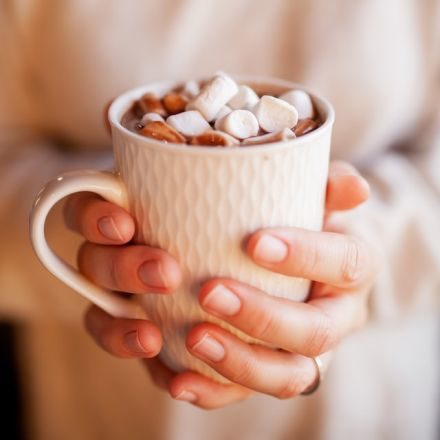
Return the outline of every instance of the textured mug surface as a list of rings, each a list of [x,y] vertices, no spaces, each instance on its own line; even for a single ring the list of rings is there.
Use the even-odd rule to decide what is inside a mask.
[[[257,342],[225,323],[203,312],[198,303],[198,293],[201,282],[213,277],[230,277],[259,288],[270,294],[298,301],[306,300],[310,281],[273,273],[254,264],[243,251],[243,243],[248,234],[264,227],[298,227],[318,231],[322,226],[332,125],[334,117],[332,108],[326,101],[312,94],[315,105],[324,121],[323,125],[313,132],[287,142],[239,148],[213,148],[163,144],[128,131],[119,122],[133,101],[147,91],[154,91],[161,94],[173,87],[175,83],[161,83],[137,89],[122,95],[111,106],[109,113],[112,130],[115,166],[126,188],[130,210],[137,224],[135,241],[165,249],[180,262],[183,278],[181,286],[171,295],[136,295],[135,300],[141,304],[147,316],[161,328],[164,344],[160,355],[163,361],[175,371],[191,369],[222,381],[226,381],[207,365],[190,355],[185,346],[186,333],[194,324],[204,321],[215,322],[247,341]],[[237,78],[256,89],[277,94],[298,86],[285,81],[249,78]]]

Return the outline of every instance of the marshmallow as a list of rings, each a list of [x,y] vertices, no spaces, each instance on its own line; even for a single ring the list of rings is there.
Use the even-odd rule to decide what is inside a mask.
[[[232,146],[239,145],[239,141],[233,137],[228,134],[221,131],[210,130],[200,135],[193,137],[190,142],[191,145],[204,146],[218,146],[227,147]]]
[[[185,136],[196,136],[212,128],[209,124],[198,111],[186,111],[181,113],[173,115],[168,117],[166,122]]]
[[[296,136],[292,130],[287,128],[285,128],[277,132],[269,133],[263,135],[252,137],[245,139],[242,143],[242,145],[257,145],[269,143],[273,142],[277,142],[290,140],[295,138]]]
[[[160,121],[164,122],[164,118],[157,113],[150,112],[146,114],[145,113],[140,122],[142,126],[145,126],[148,122],[155,121]]]
[[[183,93],[187,95],[189,98],[193,98],[200,93],[200,89],[199,85],[196,81],[192,80],[185,82],[183,89]]]
[[[242,146],[257,145],[286,141],[313,131],[322,124],[311,97],[305,91],[298,89],[288,90],[277,98],[271,95],[260,96],[248,85],[237,85],[233,79],[223,72],[217,72],[213,77],[202,80],[191,80],[183,83],[160,96],[151,92],[145,94],[135,101],[125,117],[128,128],[140,134],[151,138],[168,142],[205,146],[240,146],[240,140]]]
[[[272,132],[281,130],[284,128],[292,128],[297,124],[298,118],[298,112],[293,106],[282,100],[265,94],[259,101],[257,105],[254,107],[253,111],[258,121],[261,128],[268,132]]]
[[[232,111],[231,108],[226,105],[222,107],[218,113],[215,118],[215,122],[214,126],[216,130],[217,129],[220,130],[219,126],[221,122],[221,119]]]
[[[244,109],[249,110],[255,106],[259,102],[259,98],[255,91],[248,86],[244,85],[240,85],[238,91],[234,97],[228,102],[229,108],[230,106],[233,110],[240,109]]]
[[[229,134],[239,139],[244,139],[253,136],[257,136],[259,129],[259,125],[257,120],[254,114],[248,110],[233,110],[225,116],[219,120],[216,128]]]
[[[208,121],[212,121],[221,109],[238,91],[238,87],[233,79],[226,75],[219,75],[215,77],[204,86],[199,94],[191,101],[187,105],[186,110],[198,110]]]
[[[319,125],[319,123],[315,120],[307,118],[307,119],[300,119],[294,130],[296,136],[300,136],[306,134],[311,131],[315,130]]]
[[[166,94],[162,100],[163,105],[166,110],[169,114],[174,114],[179,113],[184,111],[187,104],[188,100],[183,94],[172,92]]]
[[[165,122],[159,121],[151,121],[143,128],[138,132],[142,135],[158,140],[166,142],[179,143],[186,143],[185,137],[181,135],[178,131]]]
[[[231,112],[232,110],[229,106],[225,105],[219,111],[215,117],[215,120],[218,120],[222,118]]]
[[[313,118],[314,114],[314,107],[311,99],[308,93],[302,90],[291,90],[279,96],[279,98],[294,106],[298,113],[298,118],[301,119],[309,118]]]

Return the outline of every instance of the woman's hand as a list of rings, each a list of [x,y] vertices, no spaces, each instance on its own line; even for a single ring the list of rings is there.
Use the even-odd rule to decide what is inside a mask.
[[[248,240],[247,253],[256,263],[272,271],[313,280],[310,298],[305,304],[274,297],[253,287],[231,279],[212,279],[202,286],[199,297],[201,306],[208,312],[226,321],[250,335],[280,349],[275,350],[243,342],[222,328],[210,323],[201,323],[191,330],[187,339],[188,350],[231,381],[227,386],[190,371],[175,375],[156,358],[143,360],[156,384],[169,391],[174,398],[189,401],[202,408],[217,408],[243,399],[256,391],[282,398],[292,397],[305,391],[315,384],[317,373],[312,357],[320,355],[326,365],[328,361],[328,352],[346,335],[363,325],[367,316],[367,297],[374,280],[375,260],[367,244],[356,238],[333,232],[314,232],[293,228],[257,230]],[[176,287],[180,279],[177,263],[164,252],[144,246],[98,246],[87,242],[80,254],[80,266],[89,278],[106,287],[136,293],[148,293],[148,286],[158,286],[164,279],[164,294]],[[154,357],[160,350],[161,343],[159,330],[149,321],[114,319],[93,305],[86,314],[86,326],[98,344],[111,353],[123,357]],[[367,182],[349,165],[341,162],[331,163],[326,200],[327,220],[331,218],[331,211],[351,209],[367,199],[369,191]],[[114,219],[122,236],[113,234],[119,244],[127,242],[133,233],[133,222],[126,212],[101,200],[88,198],[89,209],[96,212],[93,216],[83,207],[84,201],[73,201],[68,218],[77,218],[76,222],[69,222],[91,241],[110,245],[99,233],[98,221],[103,217],[99,210],[105,205],[108,210],[106,217]],[[139,280],[139,271],[131,270],[142,266],[141,259],[148,260],[153,253],[162,263],[160,273],[155,268],[146,283]],[[99,235],[89,235],[92,230]]]
[[[90,193],[79,193],[68,198],[64,211],[66,224],[72,229],[83,235],[86,241],[82,246],[78,255],[79,270],[96,284],[112,290],[137,294],[169,294],[180,284],[181,275],[178,263],[164,251],[144,245],[126,244],[132,239],[135,230],[134,221],[125,210]],[[159,353],[162,343],[160,331],[153,323],[145,320],[114,319],[97,307],[93,306],[88,309],[85,319],[87,329],[98,344],[107,351],[119,357],[154,357]]]
[[[313,232],[295,228],[272,228],[258,231],[249,238],[247,245],[247,254],[258,264],[274,272],[313,280],[310,297],[305,304],[271,296],[253,287],[231,279],[212,279],[202,286],[199,297],[200,305],[209,313],[227,322],[247,334],[280,349],[276,350],[245,343],[227,331],[212,323],[201,323],[191,330],[187,339],[187,348],[193,354],[234,383],[226,386],[216,384],[191,372],[183,373],[172,378],[170,385],[171,395],[205,408],[219,407],[247,397],[253,390],[283,399],[299,395],[314,385],[317,379],[317,368],[312,358],[320,355],[325,367],[329,360],[329,353],[343,338],[363,325],[367,318],[367,297],[374,281],[376,263],[374,254],[366,243],[357,238],[334,232]],[[360,204],[368,198],[369,191],[368,184],[350,165],[342,162],[331,163],[326,200],[327,221],[331,219],[331,211],[350,209]]]

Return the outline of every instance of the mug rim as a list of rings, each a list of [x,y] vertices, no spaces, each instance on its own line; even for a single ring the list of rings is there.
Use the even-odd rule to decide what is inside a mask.
[[[117,97],[109,107],[108,116],[112,129],[119,131],[122,135],[131,137],[134,141],[139,141],[150,148],[182,153],[210,155],[214,154],[241,154],[249,154],[283,150],[303,145],[322,135],[333,126],[335,115],[335,110],[328,100],[301,84],[282,79],[265,76],[241,75],[230,75],[237,83],[257,84],[303,90],[309,94],[315,103],[324,110],[325,120],[321,126],[307,134],[288,140],[248,146],[244,147],[236,146],[226,148],[206,146],[198,146],[168,142],[167,143],[151,138],[140,135],[123,126],[121,122],[123,116],[129,109],[135,100],[140,98],[144,94],[155,89],[170,89],[180,84],[186,80],[165,80],[153,82],[128,90]]]

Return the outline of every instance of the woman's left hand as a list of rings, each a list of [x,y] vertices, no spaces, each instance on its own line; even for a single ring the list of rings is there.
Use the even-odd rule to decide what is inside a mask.
[[[317,379],[317,368],[312,358],[321,355],[325,368],[329,358],[328,352],[346,336],[362,326],[367,320],[367,299],[374,280],[376,265],[374,254],[365,242],[356,237],[328,231],[332,211],[352,209],[368,198],[369,191],[368,184],[350,164],[334,161],[330,167],[326,203],[326,225],[323,232],[314,232],[296,228],[262,229],[248,239],[247,252],[254,262],[269,270],[291,276],[314,280],[308,301],[303,303],[275,297],[248,285],[231,279],[216,278],[208,281],[201,288],[199,300],[205,311],[225,321],[249,335],[279,349],[274,349],[246,343],[220,327],[210,323],[201,323],[192,329],[187,338],[187,348],[191,353],[230,380],[233,384],[221,385],[203,376],[190,371],[174,375],[164,374],[164,382],[174,398],[189,401],[202,408],[217,408],[244,399],[255,391],[283,399],[296,396],[313,387]],[[149,366],[157,376],[162,368],[158,360],[153,360],[159,364]]]

